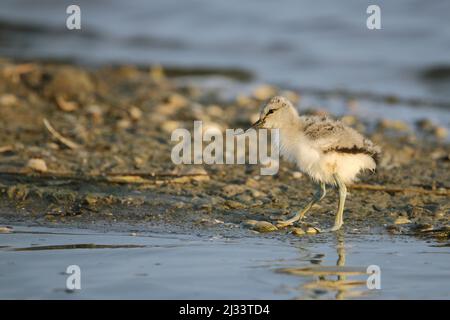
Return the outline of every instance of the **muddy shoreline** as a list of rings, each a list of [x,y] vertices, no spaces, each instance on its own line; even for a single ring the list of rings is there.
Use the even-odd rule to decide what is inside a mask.
[[[297,102],[302,100],[302,94],[267,85],[259,87],[251,94],[224,101],[219,94],[183,81],[181,86],[173,70],[168,73],[160,66],[141,67],[125,66],[87,68],[64,64],[16,62],[0,58],[0,225],[7,225],[16,223],[51,226],[118,226],[123,231],[150,228],[164,228],[195,232],[199,230],[237,230],[251,234],[258,234],[246,220],[267,221],[288,214],[304,205],[314,190],[313,184],[291,165],[283,161],[276,176],[259,176],[259,165],[175,166],[170,159],[172,129],[182,127],[192,129],[194,119],[221,129],[247,127],[257,114],[260,104],[271,95],[281,93]],[[352,108],[357,108],[357,99],[349,99],[349,114],[344,120],[382,146],[383,156],[377,173],[362,176],[358,187],[351,188],[345,211],[345,232],[366,234],[377,233],[403,234],[436,239],[447,243],[450,235],[450,146],[446,139],[446,130],[424,119],[413,129],[399,121],[391,121],[388,117],[376,123],[350,115]],[[335,191],[330,193],[306,218],[300,228],[331,226],[337,201]],[[322,107],[304,105],[302,111],[317,115],[326,113]],[[270,233],[274,235],[291,234],[290,228]],[[366,185],[385,186],[385,190],[369,190]]]

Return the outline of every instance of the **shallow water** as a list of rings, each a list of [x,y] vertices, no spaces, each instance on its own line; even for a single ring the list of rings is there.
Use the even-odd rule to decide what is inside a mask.
[[[86,0],[77,1],[82,11],[82,31],[68,31],[65,27],[67,3],[57,1],[5,0],[0,2],[0,54],[14,57],[71,59],[89,63],[158,63],[183,66],[236,67],[252,71],[260,80],[296,87],[331,89],[340,88],[412,97],[421,97],[434,100],[450,102],[450,18],[450,2],[444,1],[381,0],[377,2],[381,9],[381,30],[368,30],[366,26],[367,8],[373,2],[356,0],[336,1],[331,0],[237,1],[220,1],[198,0],[194,1],[138,0],[131,3],[116,0],[105,3]],[[426,73],[434,68],[439,68],[437,73]]]
[[[71,299],[75,298],[198,299],[342,299],[359,298],[366,299],[429,298],[450,299],[450,293],[448,260],[450,252],[448,247],[441,247],[409,237],[372,235],[323,235],[299,238],[291,236],[278,238],[270,235],[232,234],[228,237],[208,234],[191,235],[161,232],[149,232],[132,235],[128,233],[91,231],[87,230],[16,226],[13,233],[0,234],[0,298],[40,298]],[[70,265],[78,265],[81,269],[81,290],[72,291],[66,290],[66,268]],[[367,275],[365,271],[369,265],[378,265],[381,270],[381,290],[369,290],[366,285]]]

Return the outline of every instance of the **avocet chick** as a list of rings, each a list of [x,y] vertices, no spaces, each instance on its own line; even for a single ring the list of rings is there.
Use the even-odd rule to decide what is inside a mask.
[[[339,203],[333,228],[322,231],[335,231],[340,229],[343,224],[343,213],[347,190],[346,185],[354,181],[358,173],[365,170],[375,170],[380,152],[380,148],[353,129],[336,120],[332,120],[326,117],[312,116],[300,116],[289,100],[279,95],[270,99],[260,112],[260,119],[251,126],[255,128],[279,128],[280,137],[280,154],[289,161],[295,163],[302,172],[306,174],[318,184],[318,190],[306,207],[287,220],[278,221],[278,227],[285,227],[303,218],[313,205],[324,198],[326,194],[326,185],[332,185],[337,186],[339,193]]]

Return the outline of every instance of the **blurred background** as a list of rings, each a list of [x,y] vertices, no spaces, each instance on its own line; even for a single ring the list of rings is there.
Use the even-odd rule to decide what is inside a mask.
[[[342,1],[323,0],[247,1],[174,0],[96,1],[85,0],[73,1],[47,0],[42,1],[24,0],[1,0],[0,5],[0,55],[5,57],[55,59],[90,64],[120,63],[159,64],[175,66],[240,68],[252,72],[258,80],[296,88],[341,89],[379,94],[394,94],[400,97],[424,99],[446,105],[450,104],[450,1],[397,0],[376,2],[381,8],[382,30],[368,30],[366,26],[367,8],[373,1],[350,0]],[[82,30],[68,32],[65,26],[66,9],[69,4],[79,4],[82,14]]]

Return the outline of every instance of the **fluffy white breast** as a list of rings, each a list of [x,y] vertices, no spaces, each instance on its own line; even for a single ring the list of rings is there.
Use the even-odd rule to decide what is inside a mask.
[[[318,146],[314,146],[314,141],[311,141],[301,134],[297,133],[294,137],[288,132],[282,130],[280,133],[280,154],[287,160],[296,164],[300,170],[310,176],[313,180],[330,184],[335,184],[333,174],[337,172],[345,184],[351,183],[355,179],[357,174],[362,170],[366,169],[375,170],[375,162],[370,156],[363,154],[347,154],[335,152],[323,153]]]

